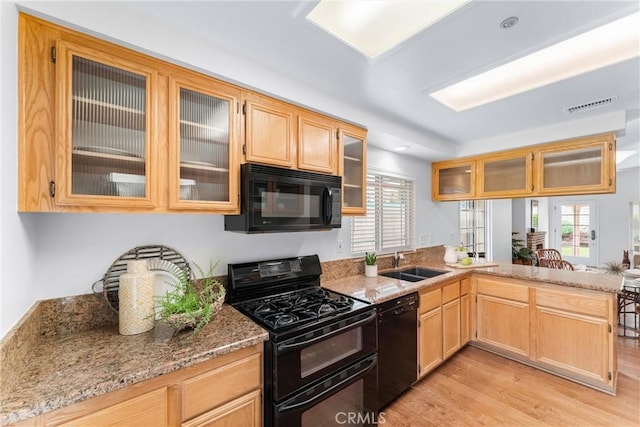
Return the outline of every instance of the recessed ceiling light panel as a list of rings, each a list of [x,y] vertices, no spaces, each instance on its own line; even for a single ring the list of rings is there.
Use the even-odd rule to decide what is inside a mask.
[[[640,14],[636,13],[538,51],[440,90],[431,93],[430,96],[455,111],[461,111],[501,99],[636,57],[640,56]]]
[[[343,1],[321,0],[307,16],[309,20],[369,58],[374,58],[389,50],[443,18],[471,0],[424,1],[406,0],[357,0]]]

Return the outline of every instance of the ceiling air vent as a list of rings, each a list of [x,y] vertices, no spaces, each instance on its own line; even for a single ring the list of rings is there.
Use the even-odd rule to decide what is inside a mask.
[[[575,106],[569,107],[564,108],[563,111],[568,115],[595,109],[617,104],[617,97],[611,97],[605,98]]]

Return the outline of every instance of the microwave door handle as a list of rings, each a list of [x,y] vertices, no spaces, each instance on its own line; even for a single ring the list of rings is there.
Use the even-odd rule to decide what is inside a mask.
[[[333,198],[331,190],[327,187],[325,187],[323,195],[323,225],[330,225],[332,217],[332,206]]]
[[[285,404],[279,408],[281,412],[297,409],[298,410],[303,410],[311,407],[335,390],[339,388],[370,371],[377,363],[377,358],[372,358],[363,369],[347,378],[340,381],[336,384],[307,400],[301,402],[290,404]]]

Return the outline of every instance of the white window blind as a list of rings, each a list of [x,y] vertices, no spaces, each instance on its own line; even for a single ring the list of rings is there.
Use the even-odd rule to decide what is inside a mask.
[[[367,173],[367,191],[366,200],[367,214],[363,217],[355,217],[352,225],[351,248],[352,254],[358,254],[374,251],[380,253],[391,252],[413,248],[415,223],[414,205],[415,193],[413,180],[376,173]]]

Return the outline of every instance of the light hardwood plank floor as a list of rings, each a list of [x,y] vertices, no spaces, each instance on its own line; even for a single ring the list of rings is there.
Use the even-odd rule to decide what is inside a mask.
[[[617,396],[611,396],[547,373],[470,346],[466,347],[418,383],[382,411],[385,427],[460,426],[586,426],[640,426],[640,342],[636,339],[618,338],[618,374]]]

